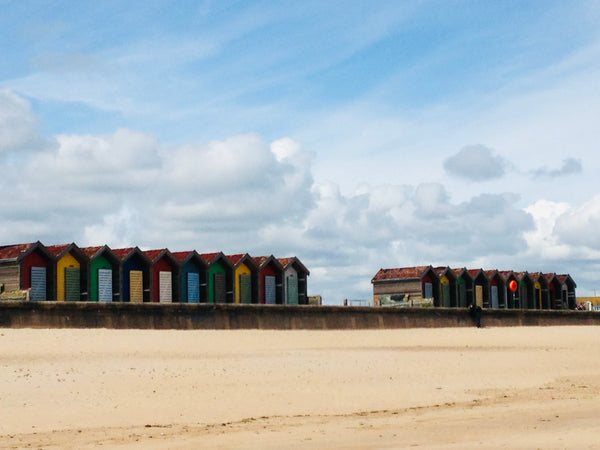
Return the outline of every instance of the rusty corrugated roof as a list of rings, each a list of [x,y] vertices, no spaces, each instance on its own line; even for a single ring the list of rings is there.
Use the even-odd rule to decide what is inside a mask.
[[[127,247],[129,248],[124,248],[114,249],[112,250],[115,255],[121,259],[125,258],[134,251],[137,247]]]
[[[226,255],[227,258],[231,261],[234,266],[237,266],[247,254],[243,253],[242,254]]]
[[[182,262],[186,260],[193,252],[194,251],[181,251],[177,252],[173,252],[171,253],[178,261]]]
[[[153,262],[162,255],[162,254],[167,252],[167,249],[152,249],[154,250],[149,250],[141,252],[143,253]]]
[[[556,277],[556,274],[554,273],[546,273],[544,274],[543,274],[547,281],[549,282]]]
[[[476,269],[468,269],[467,271],[472,278],[476,278],[479,273],[484,271],[480,268]]]
[[[282,266],[282,267],[286,268],[289,264],[295,261],[297,259],[294,257],[287,257],[283,258],[277,258],[277,259]]]
[[[259,267],[263,267],[261,266],[272,256],[260,256],[256,257],[252,257],[252,259],[256,262]]]
[[[431,266],[418,266],[414,267],[395,268],[389,269],[380,269],[377,273],[373,278],[372,281],[378,281],[398,279],[420,279],[425,272]]]
[[[204,253],[199,255],[204,259],[207,264],[211,264],[217,257],[218,256],[222,254],[222,252],[216,252],[212,253]]]
[[[93,247],[88,247],[80,248],[83,253],[90,258],[91,258],[96,255],[99,251],[105,247],[106,246],[91,246]]]
[[[30,250],[33,246],[37,244],[37,242],[35,243],[17,244],[4,246],[0,248],[0,260],[11,259],[17,259],[23,254]]]
[[[48,251],[54,255],[57,256],[61,255],[71,244],[59,244],[61,245],[57,245],[47,246]]]

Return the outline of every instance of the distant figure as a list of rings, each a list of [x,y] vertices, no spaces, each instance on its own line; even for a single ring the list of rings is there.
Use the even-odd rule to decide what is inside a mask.
[[[482,308],[479,306],[475,304],[471,303],[468,308],[469,313],[474,321],[477,327],[481,329],[481,320]]]

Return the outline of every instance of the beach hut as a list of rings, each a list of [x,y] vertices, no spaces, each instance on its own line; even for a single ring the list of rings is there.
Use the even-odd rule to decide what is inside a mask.
[[[259,269],[256,263],[248,253],[242,254],[226,255],[233,265],[234,271],[234,277],[235,281],[234,285],[235,297],[235,303],[241,303],[245,304],[252,303],[257,303],[259,298],[258,291],[258,275]]]
[[[484,272],[486,277],[488,281],[489,289],[489,307],[494,308],[506,308],[506,288],[504,279],[498,271],[499,270],[486,270]]]
[[[89,260],[89,267],[88,286],[87,290],[89,294],[88,298],[90,301],[109,302],[121,300],[120,291],[120,260],[107,245],[102,246],[80,248]]]
[[[558,278],[555,273],[547,273],[543,275],[546,279],[548,286],[548,293],[550,304],[551,309],[562,309],[567,307],[565,304],[563,307],[562,298],[562,294],[561,290],[562,288],[562,284]]]
[[[283,268],[274,256],[270,254],[270,256],[253,257],[253,258],[259,268],[259,302],[263,304],[283,304]]]
[[[277,258],[284,271],[283,278],[283,295],[286,304],[308,304],[307,285],[307,278],[309,274],[308,270],[297,257],[289,257],[285,258]]]
[[[576,284],[569,274],[560,274],[556,276],[561,283],[561,296],[562,300],[563,308],[575,309],[576,305]]]
[[[498,271],[504,282],[504,287],[506,302],[506,309],[512,309],[519,308],[520,301],[519,296],[519,290],[513,291],[509,288],[511,281],[514,281],[518,287],[519,280],[512,270],[508,270],[506,271]]]
[[[87,283],[87,277],[89,261],[88,257],[74,243],[68,244],[48,246],[47,250],[55,257],[56,288],[56,301],[75,301],[88,300]]]
[[[143,251],[144,255],[151,261],[151,274],[152,286],[150,294],[150,301],[154,302],[167,303],[179,302],[180,292],[180,270],[179,261],[173,256],[169,250],[165,249],[159,249]]]
[[[434,269],[440,284],[440,306],[445,307],[457,307],[458,303],[457,286],[457,281],[456,276],[452,270],[448,267],[436,267]]]
[[[231,261],[221,252],[215,253],[205,253],[200,255],[204,260],[208,268],[208,301],[211,303],[233,303],[234,299],[234,289],[233,276],[234,270]]]
[[[458,268],[452,270],[456,278],[457,290],[457,299],[458,307],[466,307],[473,302],[473,280],[471,276],[466,268]]]
[[[181,302],[188,303],[208,303],[208,266],[202,257],[195,251],[172,252],[172,254],[179,262],[180,266],[181,298]]]
[[[515,275],[518,281],[519,286],[518,288],[519,294],[520,304],[514,306],[523,309],[535,309],[534,286],[534,282],[526,271],[524,272],[514,272]]]
[[[0,246],[0,283],[4,292],[23,291],[29,291],[29,299],[37,301],[51,300],[55,299],[55,272],[53,256],[40,241],[33,243]]]
[[[484,271],[481,269],[469,269],[468,271],[473,281],[473,286],[474,300],[477,305],[481,307],[489,307],[489,283]]]
[[[533,293],[534,291],[533,299],[534,309],[551,309],[551,302],[549,292],[548,282],[543,273],[539,272],[531,273],[529,275],[533,282]]]
[[[113,252],[120,260],[121,272],[121,297],[123,302],[141,303],[150,301],[151,291],[151,262],[138,247],[131,247],[127,248],[114,249]]]

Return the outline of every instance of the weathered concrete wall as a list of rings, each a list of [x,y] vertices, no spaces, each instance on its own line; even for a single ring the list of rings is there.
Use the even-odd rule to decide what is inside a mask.
[[[390,308],[307,306],[204,304],[157,304],[66,302],[0,302],[0,327],[25,328],[75,328],[156,329],[367,329],[474,326],[465,309],[435,308],[394,309]],[[570,311],[485,310],[482,317],[483,326],[600,325],[600,312]]]

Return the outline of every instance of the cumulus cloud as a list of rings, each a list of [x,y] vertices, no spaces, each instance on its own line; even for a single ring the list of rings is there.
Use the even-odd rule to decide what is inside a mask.
[[[481,145],[470,145],[464,147],[456,154],[448,158],[444,161],[444,169],[451,175],[473,181],[483,181],[491,179],[500,178],[505,174],[507,163],[503,158],[497,155],[488,147]]]
[[[0,89],[0,154],[27,152],[35,151],[46,146],[50,145],[50,142],[42,139],[39,133],[39,120],[32,112],[30,103],[10,90],[6,89]]]
[[[74,241],[80,245],[139,246],[143,248],[168,246],[171,250],[225,251],[299,256],[311,271],[310,292],[322,294],[331,301],[345,298],[370,297],[369,280],[379,268],[424,264],[470,265],[484,261],[514,261],[515,255],[527,255],[528,249],[547,246],[548,233],[555,233],[553,245],[587,245],[599,247],[600,197],[578,210],[555,208],[553,217],[544,217],[544,203],[523,211],[519,206],[519,197],[509,193],[480,194],[456,203],[443,183],[361,185],[352,193],[343,193],[336,184],[314,182],[312,174],[312,155],[298,142],[287,137],[268,143],[258,134],[244,134],[213,142],[168,145],[148,134],[121,128],[108,135],[61,135],[54,138],[56,145],[28,152],[20,171],[7,171],[0,181],[4,198],[0,229],[5,242],[40,240],[49,244]],[[0,136],[0,145],[6,145],[12,137]],[[25,113],[22,117],[25,128],[30,117]],[[27,133],[39,136],[34,126]],[[547,224],[556,221],[551,232]]]
[[[542,168],[532,171],[533,178],[552,178],[570,175],[577,174],[582,172],[582,165],[580,160],[573,158],[567,158],[562,161],[562,165],[559,169],[554,169]]]
[[[570,209],[562,214],[556,219],[555,232],[561,242],[565,244],[579,247],[582,249],[586,248],[593,251],[593,255],[597,258],[600,258],[600,195],[597,194],[588,201],[579,207]]]

